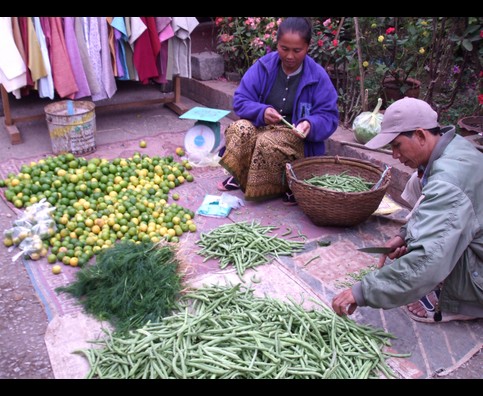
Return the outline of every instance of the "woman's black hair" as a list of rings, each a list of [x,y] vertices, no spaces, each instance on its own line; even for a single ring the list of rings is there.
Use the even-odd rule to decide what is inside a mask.
[[[312,24],[310,20],[306,17],[288,17],[282,21],[278,28],[277,35],[277,42],[285,33],[290,32],[298,33],[305,42],[309,45],[312,37]]]

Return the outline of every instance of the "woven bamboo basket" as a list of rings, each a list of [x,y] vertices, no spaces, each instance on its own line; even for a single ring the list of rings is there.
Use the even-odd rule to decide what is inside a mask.
[[[367,161],[353,158],[334,156],[317,156],[297,160],[286,164],[286,173],[288,184],[302,210],[316,226],[353,226],[359,224],[368,219],[378,207],[382,200],[390,183],[390,172],[384,172],[383,168]],[[367,181],[376,184],[383,178],[378,188],[363,192],[349,193],[340,192],[320,187],[313,186],[303,181],[314,176],[320,176],[326,174],[341,174],[343,171],[348,175],[361,177]]]

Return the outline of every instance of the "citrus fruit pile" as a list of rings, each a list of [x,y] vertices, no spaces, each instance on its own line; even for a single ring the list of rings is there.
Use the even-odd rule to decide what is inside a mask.
[[[146,241],[157,242],[163,239],[169,242],[179,242],[179,238],[184,232],[196,232],[196,225],[193,220],[194,212],[175,203],[167,203],[174,196],[179,200],[179,194],[172,194],[171,190],[186,182],[192,182],[194,178],[190,172],[191,166],[187,161],[177,162],[170,156],[163,157],[137,153],[129,158],[116,158],[112,160],[93,158],[88,160],[69,153],[47,158],[22,166],[18,174],[10,173],[6,179],[0,181],[0,187],[6,187],[5,196],[16,208],[24,208],[30,206],[44,198],[56,209],[52,214],[56,224],[56,233],[44,241],[51,250],[47,261],[52,264],[58,261],[71,266],[81,266],[102,249],[109,247],[118,240]]]

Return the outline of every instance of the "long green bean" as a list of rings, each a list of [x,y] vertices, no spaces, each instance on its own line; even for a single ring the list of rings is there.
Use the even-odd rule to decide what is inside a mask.
[[[313,175],[311,178],[303,179],[304,182],[311,185],[328,189],[336,191],[348,193],[353,192],[361,192],[368,191],[373,185],[373,183],[367,181],[363,178],[358,176],[354,176],[346,174],[347,170],[339,174],[335,174]]]
[[[385,361],[386,358],[407,356],[383,350],[392,335],[365,325],[360,325],[346,318],[339,317],[329,308],[322,304],[309,311],[293,300],[287,303],[276,299],[255,297],[252,289],[239,285],[233,286],[213,286],[191,291],[185,295],[180,303],[180,309],[157,323],[148,323],[142,328],[125,335],[108,334],[104,339],[93,342],[100,347],[77,351],[85,356],[90,366],[88,378],[371,378],[382,375],[390,377],[395,375]]]
[[[197,253],[205,257],[204,261],[210,258],[218,259],[222,270],[231,264],[235,266],[238,276],[243,280],[242,276],[248,268],[251,268],[268,263],[275,257],[280,256],[292,255],[304,249],[304,242],[296,241],[289,241],[285,239],[277,237],[277,235],[267,235],[268,232],[272,231],[277,227],[271,226],[263,226],[253,221],[250,223],[246,222],[228,223],[203,234],[196,244],[202,247]],[[299,236],[305,239],[306,237],[300,234]]]

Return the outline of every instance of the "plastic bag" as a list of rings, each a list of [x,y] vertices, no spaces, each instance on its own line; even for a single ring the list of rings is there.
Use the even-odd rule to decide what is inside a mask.
[[[228,216],[232,208],[231,206],[225,203],[221,202],[221,197],[213,195],[206,195],[203,200],[202,204],[198,209],[196,213],[203,216],[212,217],[223,218]]]
[[[9,246],[13,245],[18,246],[23,240],[32,235],[31,226],[27,227],[22,225],[18,225],[4,231],[4,235],[5,239],[4,243],[7,242],[6,245]]]
[[[55,235],[57,227],[55,221],[50,217],[46,219],[43,219],[32,226],[31,230],[33,235],[38,235],[42,239],[46,239],[51,237]]]
[[[381,125],[383,116],[379,111],[382,104],[382,100],[380,97],[376,106],[373,112],[364,112],[358,115],[355,119],[352,126],[356,140],[361,144],[365,144],[379,133],[381,129]]]
[[[4,243],[7,247],[16,246],[20,247],[25,240],[34,236],[41,240],[52,237],[55,233],[57,229],[55,221],[52,216],[52,212],[56,209],[51,204],[44,199],[42,200],[26,209],[17,219],[13,221],[13,227],[4,231]],[[27,240],[27,246],[29,243]]]
[[[12,261],[16,261],[22,254],[25,258],[29,258],[33,260],[38,260],[42,257],[47,256],[47,248],[43,244],[41,238],[37,235],[33,235],[24,239],[19,245],[20,252],[13,257],[12,256]]]
[[[230,206],[233,209],[237,209],[245,205],[244,201],[242,199],[228,193],[225,192],[221,194],[220,203],[222,205]]]
[[[189,162],[193,167],[202,167],[213,166],[211,167],[219,166],[219,162],[221,158],[217,153],[213,153],[211,152],[207,153],[201,152],[192,152],[194,153],[187,152],[186,155]]]

